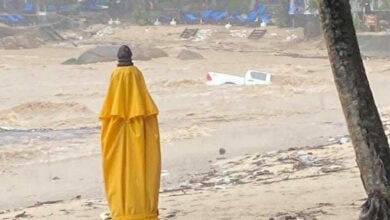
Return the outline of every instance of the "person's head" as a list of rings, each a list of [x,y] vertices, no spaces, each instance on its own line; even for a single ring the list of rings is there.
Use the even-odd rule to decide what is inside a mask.
[[[133,65],[132,58],[132,52],[130,48],[126,45],[122,45],[119,49],[117,54],[118,62],[118,66],[131,66]]]

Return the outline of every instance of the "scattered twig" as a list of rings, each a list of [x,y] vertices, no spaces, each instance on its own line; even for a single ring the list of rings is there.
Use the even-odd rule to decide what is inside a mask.
[[[52,201],[48,201],[42,202],[38,202],[31,206],[28,206],[28,208],[33,208],[45,205],[54,204],[63,202],[63,200],[56,200]]]
[[[16,215],[15,214],[15,218],[23,218],[28,216],[26,213],[26,211],[23,211],[23,212]]]

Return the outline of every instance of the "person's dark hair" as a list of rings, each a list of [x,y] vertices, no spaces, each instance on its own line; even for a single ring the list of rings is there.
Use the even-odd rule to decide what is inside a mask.
[[[117,54],[118,62],[118,66],[131,66],[133,65],[132,58],[132,52],[130,48],[126,45],[122,45],[119,49]]]

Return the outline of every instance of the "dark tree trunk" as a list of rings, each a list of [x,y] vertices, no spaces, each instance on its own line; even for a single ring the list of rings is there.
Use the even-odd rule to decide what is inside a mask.
[[[368,200],[363,206],[360,219],[365,220],[390,220],[390,153],[388,141],[371,91],[362,61],[352,18],[350,5],[348,0],[318,0],[323,30],[327,45],[329,57],[331,64],[336,85],[356,155],[356,161],[360,170],[362,182],[368,195]]]

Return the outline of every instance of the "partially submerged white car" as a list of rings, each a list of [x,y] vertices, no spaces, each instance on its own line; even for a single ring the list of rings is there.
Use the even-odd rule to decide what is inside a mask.
[[[254,70],[248,70],[245,75],[245,77],[242,77],[234,75],[221,73],[213,72],[209,72],[206,77],[207,81],[206,84],[211,86],[215,86],[227,84],[246,85],[267,85],[271,83],[271,79],[272,75],[269,73],[256,71]]]

